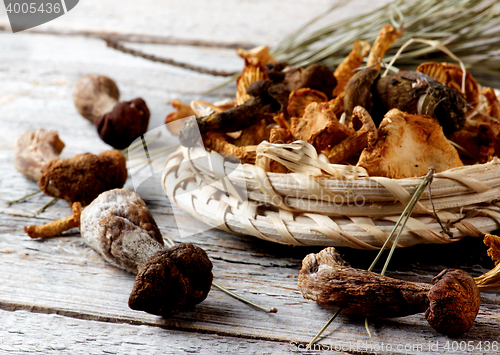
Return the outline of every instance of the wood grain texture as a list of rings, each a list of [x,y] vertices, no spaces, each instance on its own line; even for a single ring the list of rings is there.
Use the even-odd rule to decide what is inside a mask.
[[[71,214],[66,202],[60,201],[36,217],[33,213],[51,198],[39,194],[24,202],[8,206],[4,203],[38,189],[37,185],[23,177],[13,166],[13,145],[18,135],[25,129],[43,128],[56,129],[66,146],[62,156],[67,157],[88,151],[96,153],[109,148],[99,140],[94,128],[75,111],[71,98],[72,86],[82,74],[93,72],[103,73],[117,80],[124,100],[142,95],[152,112],[151,128],[162,129],[164,117],[172,109],[165,101],[201,99],[211,102],[233,96],[235,87],[230,86],[210,95],[202,95],[203,91],[225,80],[149,62],[108,49],[99,39],[84,37],[21,33],[14,35],[0,31],[0,248],[0,351],[16,353],[180,353],[185,352],[201,354],[228,353],[270,354],[299,353],[334,312],[304,299],[296,285],[303,256],[322,248],[297,248],[269,243],[252,237],[231,235],[215,229],[182,238],[179,229],[190,232],[205,228],[188,215],[172,207],[160,188],[161,160],[152,176],[145,169],[140,172],[147,178],[140,186],[130,179],[125,186],[137,189],[150,208],[161,230],[177,242],[193,242],[206,250],[214,265],[215,280],[222,285],[268,307],[278,307],[278,314],[267,314],[239,302],[214,288],[205,301],[191,310],[166,319],[130,310],[126,304],[135,276],[107,264],[83,243],[77,230],[69,231],[66,235],[43,241],[30,240],[21,230],[24,225],[44,223]],[[373,337],[367,338],[363,318],[341,315],[325,332],[320,342],[326,346],[344,346],[347,353],[414,354],[432,353],[429,344],[445,345],[448,339],[435,333],[427,324],[422,314],[396,319],[370,319],[370,327]],[[462,267],[476,277],[492,266],[479,239],[467,239],[452,245],[414,247],[396,252],[388,275],[413,281],[428,282],[445,267]],[[231,50],[145,44],[134,44],[135,48],[226,70],[238,70],[243,63]],[[500,293],[489,292],[482,295],[483,303],[475,326],[460,341],[493,341],[500,338]],[[356,267],[367,268],[375,253],[341,248],[344,258]],[[173,144],[176,139],[166,134],[162,144]],[[248,40],[241,33],[226,40]],[[290,11],[296,11],[304,3],[298,1]],[[323,8],[324,2],[318,2],[310,8]],[[463,354],[458,350],[446,354]],[[394,346],[380,348],[382,343]],[[357,349],[348,345],[359,344]]]

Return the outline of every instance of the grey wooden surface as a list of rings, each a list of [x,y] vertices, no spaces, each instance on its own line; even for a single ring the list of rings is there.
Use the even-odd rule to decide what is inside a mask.
[[[188,353],[205,354],[223,353],[266,354],[303,353],[303,347],[332,315],[332,311],[302,298],[297,286],[297,278],[303,256],[322,248],[297,248],[273,244],[250,237],[231,235],[215,229],[181,239],[178,229],[191,230],[196,224],[188,214],[173,209],[162,192],[157,174],[136,187],[131,179],[125,186],[138,189],[152,211],[162,231],[177,242],[192,242],[204,248],[214,263],[214,275],[217,282],[263,305],[279,308],[278,314],[267,314],[239,302],[214,288],[205,301],[193,309],[166,319],[130,310],[126,304],[135,276],[107,264],[85,245],[76,230],[45,241],[30,240],[21,230],[24,225],[44,223],[71,214],[68,204],[60,201],[36,217],[33,213],[51,198],[39,194],[23,203],[7,206],[5,202],[37,190],[37,185],[23,177],[13,166],[13,143],[22,130],[39,128],[56,129],[65,143],[64,158],[88,151],[96,153],[109,148],[99,140],[93,127],[76,113],[71,98],[73,84],[84,73],[97,72],[115,78],[124,98],[144,97],[152,113],[151,128],[161,128],[165,115],[172,109],[166,102],[178,98],[186,102],[199,98],[210,101],[234,96],[235,85],[231,85],[210,95],[201,94],[225,79],[195,73],[134,57],[110,49],[98,38],[75,35],[75,31],[130,33],[243,43],[274,44],[290,30],[329,7],[330,1],[291,1],[255,1],[173,2],[147,1],[138,6],[132,1],[117,2],[85,0],[66,16],[38,28],[38,33],[30,32],[14,34],[4,30],[0,35],[0,353],[132,354],[137,353],[166,354]],[[326,351],[337,348],[346,353],[414,354],[433,353],[462,354],[494,354],[500,352],[485,349],[485,341],[498,341],[500,337],[500,292],[487,292],[482,294],[482,306],[474,328],[457,341],[472,341],[476,348],[472,351],[444,349],[452,340],[437,334],[428,326],[422,314],[392,320],[370,319],[371,339],[366,334],[363,318],[342,315],[328,328],[320,342]],[[420,246],[397,251],[388,275],[426,283],[445,267],[462,267],[476,277],[492,266],[479,239],[467,239],[448,246]],[[238,71],[243,64],[230,49],[149,44],[133,44],[141,50],[213,68]],[[346,259],[354,266],[367,268],[375,253],[342,249]],[[354,1],[346,11],[373,6],[369,1]],[[8,27],[5,14],[0,11],[0,26]],[[175,138],[167,137],[164,143],[174,142]]]

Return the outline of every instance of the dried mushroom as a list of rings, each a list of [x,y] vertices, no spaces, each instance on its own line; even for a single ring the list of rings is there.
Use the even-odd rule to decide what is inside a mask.
[[[136,139],[142,135],[147,131],[150,115],[149,109],[143,99],[139,98],[125,102],[118,103],[120,94],[116,83],[111,79],[105,76],[94,74],[88,74],[81,77],[75,85],[73,92],[73,100],[76,108],[81,115],[95,124],[100,138],[106,143],[117,149],[123,149],[127,147]]]
[[[346,124],[350,124],[352,122],[355,129],[359,129],[361,127],[361,123],[356,120],[352,121],[352,112],[356,106],[360,106],[366,109],[370,113],[373,105],[372,100],[372,87],[378,78],[380,74],[379,70],[370,68],[366,68],[355,73],[346,84],[344,96],[344,102],[345,118]]]
[[[138,273],[128,303],[130,308],[166,317],[183,310],[188,309],[205,300],[211,288],[213,278],[211,261],[204,250],[192,244],[180,244],[168,249],[160,251],[151,256]]]
[[[451,145],[443,134],[443,130],[436,119],[422,115],[412,115],[393,108],[385,116],[378,130],[378,140],[374,146],[363,149],[357,165],[365,168],[371,176],[383,176],[398,179],[425,175],[431,166],[435,168],[437,172],[443,171],[463,165],[455,148]]]
[[[325,155],[331,164],[335,164],[347,161],[352,156],[360,152],[366,147],[370,147],[374,145],[378,138],[378,130],[369,113],[361,105],[354,108],[352,116],[363,125],[361,128],[355,132],[351,130],[345,139],[342,139],[339,143],[324,151]]]
[[[82,211],[80,224],[81,234],[87,244],[111,264],[134,273],[138,272],[151,254],[163,249],[164,244],[162,236],[154,219],[144,202],[137,193],[127,189],[114,189],[102,193],[95,199]]]
[[[394,42],[402,36],[402,32],[393,26],[388,24],[382,27],[376,39],[368,56],[367,63],[367,67],[372,67],[375,69],[380,69],[381,65],[381,61],[384,57],[387,50],[392,46]]]
[[[321,92],[327,96],[327,99],[332,99],[333,91],[337,85],[337,81],[333,73],[327,66],[320,64],[313,64],[305,68],[301,73],[300,80],[298,81],[293,89],[294,91],[302,89],[307,88]]]
[[[323,93],[319,91],[307,88],[303,88],[296,91],[292,91],[289,96],[288,104],[287,108],[287,112],[290,117],[301,117],[304,115],[306,108],[310,104],[314,102],[318,103],[328,101],[327,96]]]
[[[119,103],[115,105],[111,112],[105,114],[95,120],[95,124],[100,137],[104,142],[117,149],[125,149],[138,138],[147,132],[149,122],[150,114],[149,110],[144,100],[139,97],[133,100]]]
[[[179,139],[183,146],[190,147],[195,146],[199,139],[199,133],[204,133],[209,131],[230,132],[236,132],[249,127],[263,119],[266,113],[275,112],[282,106],[272,95],[276,96],[283,92],[279,89],[274,89],[281,84],[274,84],[269,81],[259,81],[254,83],[249,87],[249,91],[255,96],[239,106],[234,107],[223,112],[214,113],[207,116],[186,121],[180,132]]]
[[[204,147],[210,151],[215,151],[219,153],[229,160],[237,162],[254,164],[256,155],[256,146],[244,146],[240,147],[235,145],[228,140],[232,139],[223,133],[210,131],[202,135]]]
[[[43,192],[50,196],[66,200],[71,204],[74,202],[80,202],[84,205],[91,203],[99,194],[105,191],[116,188],[120,188],[124,185],[127,178],[127,171],[125,158],[121,152],[117,150],[111,150],[95,155],[90,153],[80,154],[68,159],[55,159],[44,165],[41,170],[38,181],[38,185]]]
[[[167,129],[174,135],[179,135],[181,128],[185,121],[184,118],[195,115],[195,113],[191,106],[180,101],[176,99],[171,102],[171,105],[177,110],[168,114],[165,120],[165,124],[167,125]]]
[[[125,189],[115,189],[103,193],[81,212],[81,233],[86,243],[111,264],[129,271],[137,275],[129,300],[129,306],[133,309],[167,317],[174,313],[192,306],[203,301],[209,293],[213,277],[211,272],[212,264],[205,252],[200,248],[190,244],[181,244],[165,250],[162,236],[153,217],[142,199],[135,192]]]
[[[313,300],[323,306],[339,308],[348,313],[374,317],[401,317],[425,311],[425,316],[430,325],[439,333],[452,337],[457,337],[470,330],[478,313],[480,305],[480,293],[473,278],[464,271],[455,269],[446,269],[432,280],[433,284],[415,283],[391,278],[372,272],[350,267],[348,263],[343,260],[335,248],[329,247],[316,254],[309,254],[304,258],[298,280],[298,286],[305,298]]]
[[[293,117],[291,121],[291,132],[296,140],[302,140],[311,144],[319,151],[323,150],[331,144],[337,144],[354,132],[346,126],[340,123],[330,107],[328,103],[317,103],[313,102],[306,107],[303,117]]]
[[[416,72],[420,72],[427,75],[444,84],[454,89],[465,97],[469,105],[474,107],[478,104],[479,98],[479,86],[475,79],[472,76],[469,71],[466,70],[465,85],[465,93],[462,92],[462,84],[463,74],[462,69],[458,65],[447,63],[428,62],[422,64],[417,67]]]
[[[354,73],[354,70],[360,67],[363,62],[364,57],[367,55],[371,48],[371,45],[365,41],[359,40],[354,42],[352,50],[349,54],[335,70],[334,75],[337,81],[337,85],[333,92],[333,96],[335,97],[339,95],[344,91],[347,84],[350,79]]]
[[[41,128],[37,130],[26,130],[17,138],[14,148],[14,164],[17,170],[30,179],[36,181],[38,181],[42,167],[51,160],[59,158],[59,155],[62,151],[65,145],[60,139],[56,131],[52,130],[47,131]]]
[[[477,163],[487,163],[494,157],[499,155],[500,144],[499,137],[499,132],[498,128],[494,129],[495,128],[488,124],[471,124],[471,122],[467,122],[464,128],[454,133],[448,137],[450,140],[458,145],[458,151],[461,155],[461,158],[463,162],[470,165]]]
[[[413,114],[426,115],[437,118],[445,134],[450,134],[463,128],[465,124],[465,114],[467,110],[466,102],[462,95],[454,89],[447,86],[422,73],[401,71],[379,79],[375,84],[377,96],[373,98],[374,106],[372,112],[372,116],[380,116],[394,108]]]
[[[190,244],[181,244],[165,250],[162,236],[153,217],[142,199],[135,192],[125,189],[114,189],[100,195],[81,213],[81,233],[86,243],[111,264],[137,274],[136,280],[129,298],[129,306],[133,309],[167,317],[174,313],[192,306],[204,300],[210,291],[213,276],[211,272],[212,264],[205,252],[200,248]]]

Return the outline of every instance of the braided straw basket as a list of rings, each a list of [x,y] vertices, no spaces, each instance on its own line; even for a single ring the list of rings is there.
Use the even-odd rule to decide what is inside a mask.
[[[292,245],[346,246],[361,249],[378,249],[383,245],[411,197],[421,182],[423,178],[392,179],[381,177],[369,177],[363,168],[351,166],[329,164],[306,142],[299,141],[289,144],[271,144],[263,141],[257,148],[255,165],[233,163],[226,160],[218,153],[205,151],[203,147],[188,148],[182,147],[166,160],[162,179],[163,189],[172,202],[198,219],[213,227],[217,227],[231,233],[251,235],[273,242]],[[500,210],[495,200],[500,197],[500,160],[496,159],[488,163],[461,167],[434,174],[430,200],[429,189],[425,191],[401,235],[398,247],[405,247],[421,243],[449,243],[467,236],[481,236],[500,227]],[[284,165],[292,172],[285,174],[269,172],[269,163],[274,160]],[[434,214],[433,205],[442,225],[449,228],[450,233],[444,233]]]

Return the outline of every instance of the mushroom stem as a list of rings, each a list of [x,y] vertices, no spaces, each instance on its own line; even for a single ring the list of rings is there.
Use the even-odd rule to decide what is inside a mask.
[[[361,106],[356,106],[353,110],[352,116],[353,122],[357,120],[362,123],[362,127],[353,134],[349,136],[341,142],[330,149],[325,154],[331,164],[341,163],[366,147],[375,144],[378,138],[378,131],[376,126],[367,110]]]
[[[80,217],[82,206],[80,202],[75,202],[72,206],[73,215],[54,221],[44,225],[38,226],[27,226],[23,228],[24,232],[28,234],[32,239],[52,237],[58,235],[67,230],[80,226]]]
[[[377,317],[400,317],[423,312],[430,325],[438,332],[453,337],[459,336],[469,330],[472,326],[479,309],[480,301],[480,293],[472,277],[461,270],[445,270],[433,279],[434,285],[404,281],[391,278],[369,271],[352,268],[341,257],[334,247],[329,247],[317,254],[309,254],[303,261],[298,281],[298,285],[304,297],[315,301],[320,305],[339,308],[348,313]]]

